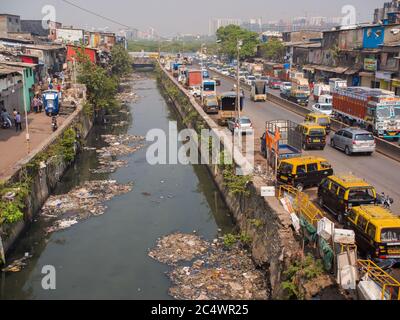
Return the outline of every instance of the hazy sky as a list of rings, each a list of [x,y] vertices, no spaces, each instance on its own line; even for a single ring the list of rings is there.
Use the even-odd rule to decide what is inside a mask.
[[[71,2],[124,24],[143,30],[153,26],[161,35],[173,35],[177,33],[199,33],[206,34],[208,30],[208,22],[210,18],[239,18],[244,19],[261,17],[265,20],[274,20],[285,19],[295,16],[341,16],[341,8],[345,5],[353,5],[356,9],[358,22],[372,21],[374,8],[383,6],[384,2],[389,0],[248,0],[144,0],[68,0]],[[117,31],[119,26],[73,7],[60,0],[0,0],[0,13],[12,13],[20,15],[24,19],[41,19],[43,5],[53,5],[56,9],[56,19],[66,25],[71,25],[83,27],[109,27]]]

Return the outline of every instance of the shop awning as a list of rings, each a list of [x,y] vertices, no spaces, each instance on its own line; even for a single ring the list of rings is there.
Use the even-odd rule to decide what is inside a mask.
[[[343,74],[349,67],[331,67],[325,66],[317,65],[313,67],[317,70],[328,72],[339,74]]]
[[[361,72],[358,74],[362,77],[374,77],[375,75],[375,73],[373,72]]]
[[[359,72],[360,70],[360,68],[349,68],[348,70],[344,72],[344,74],[349,75],[353,75]]]
[[[314,72],[315,70],[315,68],[311,65],[305,65],[304,67],[303,65],[303,70],[310,71],[310,72]]]

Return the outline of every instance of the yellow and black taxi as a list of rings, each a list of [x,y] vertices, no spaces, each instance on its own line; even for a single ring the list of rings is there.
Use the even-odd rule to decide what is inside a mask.
[[[368,257],[374,259],[390,259],[395,260],[398,264],[400,261],[400,218],[396,216],[389,210],[381,206],[375,205],[364,205],[352,208],[346,217],[345,222],[347,228],[354,229],[359,250]]]
[[[328,134],[329,134],[331,130],[331,120],[330,116],[322,113],[308,113],[305,118],[305,122],[313,123],[324,127],[327,135]]]
[[[364,180],[352,175],[333,175],[323,180],[318,189],[318,201],[320,206],[326,208],[334,214],[338,218],[339,223],[343,223],[344,218],[353,207],[362,205],[375,204],[377,197],[376,191],[374,187]]]
[[[326,159],[319,157],[299,157],[282,160],[277,171],[277,180],[281,183],[293,186],[302,191],[306,187],[316,186],[320,184],[322,180],[333,174],[333,170],[331,165]]]
[[[298,130],[302,135],[302,146],[304,150],[313,149],[315,148],[323,150],[326,145],[326,132],[324,127],[314,123],[306,122],[298,125]]]

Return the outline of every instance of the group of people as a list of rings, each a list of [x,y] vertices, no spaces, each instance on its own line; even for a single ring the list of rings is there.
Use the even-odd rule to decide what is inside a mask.
[[[34,112],[37,113],[41,113],[43,109],[43,103],[42,99],[40,95],[35,95],[33,99],[32,98],[31,106]]]
[[[13,112],[13,120],[15,128],[16,128],[16,132],[21,131],[22,131],[22,118],[20,112],[18,112],[14,107]],[[1,116],[2,124],[3,128],[4,126],[8,127],[12,127],[12,123],[10,114],[8,112],[4,107],[1,111]]]

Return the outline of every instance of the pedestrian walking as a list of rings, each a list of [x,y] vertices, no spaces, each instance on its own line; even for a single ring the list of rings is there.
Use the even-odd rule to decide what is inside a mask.
[[[58,96],[60,101],[61,101],[62,95],[61,89],[62,91],[61,85],[59,82],[57,85]]]
[[[38,101],[39,114],[40,112],[41,114],[43,107],[43,103],[42,98],[39,94]]]
[[[34,112],[37,113],[38,113],[38,99],[36,95],[35,95],[32,102]]]
[[[22,121],[21,117],[20,112],[17,112],[16,118],[15,122],[16,120],[16,132],[18,132],[18,130],[22,131]]]
[[[18,113],[14,107],[13,112],[13,117],[15,128],[17,126],[16,119],[17,113]]]

